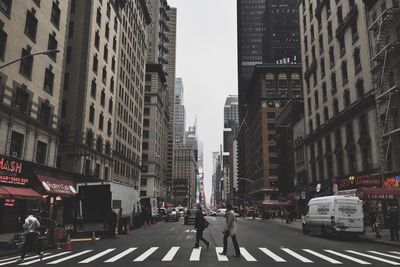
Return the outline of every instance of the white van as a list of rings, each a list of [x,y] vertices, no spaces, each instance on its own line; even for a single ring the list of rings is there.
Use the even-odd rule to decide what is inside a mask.
[[[344,196],[336,195],[334,196],[320,197],[311,199],[308,204],[306,213],[303,217],[302,227],[304,235],[310,232],[317,233],[321,233],[324,237],[330,234],[335,235],[345,235],[360,236],[364,231],[364,217],[362,205],[362,201],[358,197],[350,196]]]

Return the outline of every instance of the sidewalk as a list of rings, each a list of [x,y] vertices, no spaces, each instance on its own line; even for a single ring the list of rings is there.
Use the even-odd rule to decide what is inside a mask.
[[[379,232],[381,236],[381,238],[376,238],[376,233],[372,231],[371,227],[367,227],[365,233],[365,234],[360,236],[360,239],[369,240],[367,241],[374,242],[389,245],[400,247],[400,242],[392,241],[390,241],[390,233],[389,229],[380,229]],[[283,221],[279,218],[274,218],[269,220],[265,220],[262,222],[270,222],[276,224],[280,224],[287,227],[295,229],[302,230],[302,223],[301,219],[297,219],[297,221],[288,223],[288,224],[284,221]]]

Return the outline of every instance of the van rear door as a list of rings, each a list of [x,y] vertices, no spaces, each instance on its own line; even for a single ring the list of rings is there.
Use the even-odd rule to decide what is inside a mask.
[[[363,219],[364,217],[363,212],[362,205],[360,200],[335,200],[335,215],[336,227],[345,229],[352,228],[363,228]]]

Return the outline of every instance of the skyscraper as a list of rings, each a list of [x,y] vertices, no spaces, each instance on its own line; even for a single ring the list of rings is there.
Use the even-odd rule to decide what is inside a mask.
[[[185,131],[186,123],[185,119],[186,115],[185,107],[183,103],[184,95],[184,89],[183,85],[182,78],[176,78],[175,83],[175,99],[174,114],[175,112],[174,119],[174,123],[175,127],[174,132],[175,137],[174,140],[175,144],[181,144],[185,143]]]

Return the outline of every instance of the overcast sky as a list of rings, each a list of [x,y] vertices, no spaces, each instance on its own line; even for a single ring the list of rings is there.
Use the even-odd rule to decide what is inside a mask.
[[[222,143],[223,127],[223,109],[226,97],[230,95],[237,95],[237,81],[236,0],[168,0],[169,6],[177,8],[177,77],[183,78],[184,92],[184,103],[186,107],[186,126],[193,125],[196,114],[198,118],[198,136],[204,143],[204,162],[207,203],[209,203],[211,193],[212,159],[212,151],[219,151],[219,147]]]

